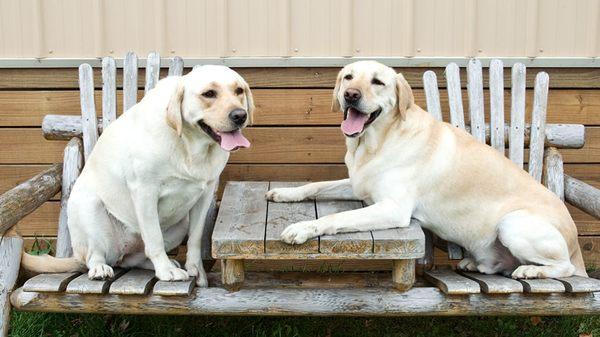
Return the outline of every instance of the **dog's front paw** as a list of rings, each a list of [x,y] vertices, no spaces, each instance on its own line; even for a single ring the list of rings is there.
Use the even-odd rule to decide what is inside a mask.
[[[88,270],[88,278],[91,280],[100,280],[109,279],[113,277],[114,277],[114,273],[113,268],[105,264],[98,264]]]
[[[282,232],[281,236],[281,240],[289,244],[301,244],[305,242],[309,239],[316,237],[320,234],[317,226],[314,222],[310,221],[306,221],[293,224],[289,226]]]
[[[464,258],[458,263],[457,267],[459,270],[472,272],[477,271],[477,266],[476,261],[472,258]]]
[[[186,263],[185,269],[187,270],[187,274],[191,277],[195,277],[196,279],[196,285],[203,288],[208,287],[208,283],[206,274],[202,265],[201,264],[191,263]]]
[[[279,202],[295,202],[303,200],[304,196],[300,192],[299,188],[274,188],[266,193],[266,199],[270,201]]]
[[[173,265],[169,267],[157,268],[155,272],[158,279],[162,281],[184,281],[189,279],[188,273],[184,270]]]

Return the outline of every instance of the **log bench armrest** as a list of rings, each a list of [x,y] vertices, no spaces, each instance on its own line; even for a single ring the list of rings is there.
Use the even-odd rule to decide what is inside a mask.
[[[8,191],[0,196],[0,235],[2,235],[24,217],[32,212],[55,195],[61,190],[62,178],[62,164],[54,164],[48,169]]]
[[[589,214],[600,219],[600,190],[584,182],[565,174],[565,197],[566,201]]]

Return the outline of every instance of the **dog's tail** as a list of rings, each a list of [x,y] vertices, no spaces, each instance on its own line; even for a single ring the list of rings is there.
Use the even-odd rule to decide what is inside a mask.
[[[84,271],[85,267],[80,260],[74,257],[62,258],[58,258],[48,255],[33,255],[23,252],[21,261],[21,265],[25,270],[36,273],[52,273],[69,272]]]

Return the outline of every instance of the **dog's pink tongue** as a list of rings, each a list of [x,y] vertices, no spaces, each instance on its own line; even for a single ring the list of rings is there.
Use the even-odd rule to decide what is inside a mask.
[[[350,135],[362,132],[364,128],[364,124],[368,121],[369,115],[360,113],[359,111],[353,108],[348,108],[347,118],[342,122],[341,127],[342,131],[347,135]]]
[[[227,151],[231,151],[238,148],[246,148],[250,147],[250,142],[243,135],[240,129],[234,131],[228,132],[220,132],[218,133],[221,138],[220,145],[223,149]]]

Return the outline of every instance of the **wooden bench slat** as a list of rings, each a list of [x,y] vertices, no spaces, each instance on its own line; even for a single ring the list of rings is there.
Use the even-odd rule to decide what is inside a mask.
[[[463,129],[465,129],[464,115],[462,103],[462,95],[460,79],[460,71],[458,66],[454,63],[450,63],[446,68],[445,72],[447,81],[447,89],[450,111],[450,123],[454,126]]]
[[[324,235],[319,238],[319,252],[325,254],[336,254],[340,253],[359,254],[371,254],[373,250],[373,242],[371,232],[357,232],[355,233],[342,233],[334,235]],[[332,214],[362,208],[362,202],[358,201],[342,200],[316,200],[316,206],[317,218]]]
[[[425,237],[419,222],[413,218],[409,227],[403,228],[396,228],[384,230],[372,231],[373,241],[373,252],[375,256],[386,256],[392,259],[415,259],[423,257],[425,252]],[[399,246],[398,241],[402,241],[405,243]]]
[[[311,200],[304,201],[291,203],[283,203],[269,202],[268,206],[267,223],[265,239],[265,250],[267,254],[277,254],[282,253],[290,256],[288,257],[293,259],[293,254],[299,254],[300,258],[303,254],[312,253],[318,253],[318,238],[314,238],[301,245],[290,245],[280,240],[280,235],[286,227],[296,222],[314,220],[316,219],[315,201]],[[306,183],[301,182],[272,182],[269,189],[285,187],[295,187]]]
[[[170,60],[172,61],[171,62],[168,71],[168,76],[182,76],[183,74],[184,62],[182,58],[178,56],[176,56]]]
[[[593,278],[584,277],[578,276],[570,276],[572,277],[560,278],[556,279],[563,283],[567,292],[573,293],[592,292],[596,292],[600,291],[600,280]]]
[[[98,139],[98,124],[95,106],[94,94],[93,71],[89,64],[82,64],[79,68],[80,101],[81,102],[82,126],[84,153],[85,160],[87,161]]]
[[[119,268],[114,268],[114,276],[112,279],[102,280],[90,280],[87,274],[83,274],[74,279],[67,285],[66,290],[67,293],[82,294],[103,294],[107,292],[112,282],[117,279],[124,274],[128,270]]]
[[[65,291],[68,283],[79,275],[81,274],[77,272],[72,272],[68,273],[63,273],[41,274],[35,276],[26,281],[23,286],[23,291],[34,292],[61,292]]]
[[[128,52],[126,56],[124,61],[123,72],[123,112],[126,111],[137,103],[137,93],[138,89],[137,85],[138,81],[138,60],[136,54],[132,52]]]
[[[509,158],[518,166],[523,168],[525,119],[525,84],[526,70],[524,65],[520,63],[515,63],[512,68],[511,105],[511,128],[509,140]]]
[[[225,258],[232,255],[239,256],[264,254],[265,225],[267,209],[267,202],[265,195],[269,188],[269,182],[227,182],[223,195],[212,238],[212,257],[217,258]]]
[[[110,285],[109,292],[110,294],[133,295],[142,295],[147,294],[153,285],[155,280],[155,272],[152,270],[136,269],[132,269],[116,280]]]
[[[545,139],[545,132],[547,113],[547,102],[549,81],[548,74],[544,72],[537,73],[535,83],[534,98],[532,115],[530,145],[530,156],[528,166],[529,173],[536,181],[540,182],[542,177],[542,173]]]
[[[116,69],[115,60],[109,56],[102,59],[102,78],[103,82],[102,93],[102,114],[103,118],[102,120],[103,128],[106,129],[110,123],[117,119],[116,105],[117,101],[116,94]]]
[[[469,294],[480,293],[480,287],[478,283],[451,270],[447,269],[445,270],[426,271],[424,275],[426,279],[435,285],[446,294]]]
[[[170,296],[189,296],[191,293],[195,285],[195,278],[190,278],[189,280],[185,281],[169,282],[171,281],[157,281],[153,289],[153,295]]]
[[[564,284],[559,281],[552,279],[518,279],[523,285],[524,291],[530,293],[561,293],[565,292],[565,288]]]
[[[505,153],[504,126],[504,85],[503,64],[501,60],[493,59],[490,64],[489,73],[490,110],[490,145],[504,155]]]
[[[463,275],[474,280],[479,283],[482,291],[486,293],[498,294],[515,293],[519,293],[523,292],[523,285],[518,281],[503,276],[497,275],[490,275],[471,272],[464,272]]]
[[[468,83],[469,109],[471,130],[470,131],[474,138],[483,143],[486,141],[485,130],[484,105],[482,68],[481,63],[478,59],[470,59],[467,66]]]
[[[146,73],[145,94],[155,87],[159,79],[160,63],[160,56],[158,52],[152,52],[148,54],[146,66]]]
[[[423,81],[425,92],[426,97],[427,111],[433,115],[436,120],[442,121],[442,113],[440,103],[439,92],[436,73],[430,70],[423,73]]]

